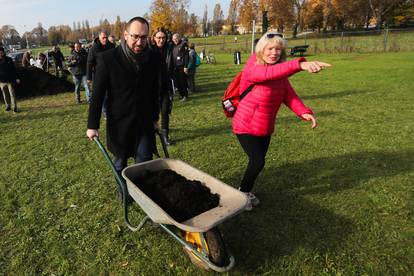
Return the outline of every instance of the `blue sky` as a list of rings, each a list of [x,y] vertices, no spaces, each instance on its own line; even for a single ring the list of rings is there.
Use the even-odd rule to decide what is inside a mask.
[[[13,25],[21,35],[27,30],[31,30],[36,27],[38,22],[41,22],[44,28],[48,29],[50,26],[64,24],[72,27],[73,22],[88,20],[91,26],[98,25],[100,19],[107,18],[112,24],[118,14],[121,18],[121,20],[125,21],[135,16],[141,16],[150,10],[149,9],[153,0],[126,0],[120,1],[100,0],[0,0],[0,26],[6,25]],[[227,16],[230,0],[190,0],[189,13],[195,13],[199,18],[203,16],[205,4],[207,4],[209,17],[212,17],[214,5],[219,2],[225,16]]]

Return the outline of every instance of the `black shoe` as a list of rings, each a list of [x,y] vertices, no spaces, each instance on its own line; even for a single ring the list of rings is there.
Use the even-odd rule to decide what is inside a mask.
[[[6,110],[7,111],[11,111],[11,108],[10,107],[6,107],[5,111]]]
[[[17,108],[14,108],[13,111],[13,113],[18,113],[19,112]]]

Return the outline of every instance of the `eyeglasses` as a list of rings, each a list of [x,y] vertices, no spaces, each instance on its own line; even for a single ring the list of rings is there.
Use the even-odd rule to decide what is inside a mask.
[[[141,36],[136,34],[132,34],[128,33],[132,40],[135,41],[141,40],[142,41],[147,41],[148,36],[146,35]]]
[[[269,39],[274,38],[276,36],[282,38],[283,38],[283,35],[279,33],[269,33],[265,36]]]

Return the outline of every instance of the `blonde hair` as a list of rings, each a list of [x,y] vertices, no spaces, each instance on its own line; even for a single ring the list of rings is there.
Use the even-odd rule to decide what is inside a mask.
[[[287,42],[281,37],[282,35],[278,33],[274,32],[267,32],[261,37],[257,43],[255,48],[256,58],[256,63],[259,64],[266,64],[264,60],[263,59],[263,52],[266,46],[270,44],[275,44],[282,48],[282,52],[280,58],[277,62],[278,63],[282,62],[286,60],[286,52]],[[273,35],[274,36],[270,38],[267,36],[272,36]]]

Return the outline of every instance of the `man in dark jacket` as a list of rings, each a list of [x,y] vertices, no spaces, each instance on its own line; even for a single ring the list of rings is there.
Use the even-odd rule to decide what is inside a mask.
[[[147,44],[149,28],[148,22],[143,17],[134,17],[127,24],[124,33],[124,39],[120,45],[113,49],[104,52],[97,56],[97,63],[93,88],[92,100],[89,109],[87,137],[91,140],[99,136],[101,110],[105,94],[107,95],[107,146],[110,152],[115,156],[114,163],[116,169],[119,173],[127,164],[128,157],[134,157],[136,163],[151,160],[155,144],[154,128],[158,128],[159,101],[158,96],[159,83],[161,78],[160,73],[160,62],[159,55],[150,50]]]
[[[173,56],[174,68],[175,72],[174,73],[176,84],[181,97],[181,101],[185,101],[188,97],[187,84],[187,79],[186,74],[188,73],[188,69],[187,69],[189,57],[188,54],[188,47],[186,41],[181,41],[181,37],[178,33],[174,34],[172,39],[174,44],[172,52]]]
[[[56,76],[59,76],[59,73],[62,72],[63,68],[63,65],[64,57],[58,46],[54,46],[52,50],[52,52],[50,52],[50,56],[53,58],[55,67]]]
[[[108,35],[106,31],[101,31],[98,37],[95,39],[93,44],[91,48],[89,49],[87,63],[87,79],[90,83],[93,79],[93,76],[95,72],[96,68],[96,66],[97,54],[98,54],[104,51],[114,48],[115,46],[114,44],[108,41]]]
[[[87,79],[89,84],[93,81],[95,72],[96,71],[97,57],[98,54],[110,49],[112,49],[116,46],[108,40],[108,35],[106,31],[101,31],[98,37],[98,38],[95,39],[93,44],[89,51],[88,55],[87,66]],[[104,114],[105,117],[106,115],[106,102],[107,98],[105,96],[102,111]]]
[[[16,98],[13,86],[14,83],[19,84],[20,82],[17,76],[13,60],[9,57],[6,56],[4,48],[0,46],[0,89],[2,92],[4,100],[6,107],[6,111],[11,111],[10,105],[12,105],[14,114],[18,112],[17,108]],[[9,96],[9,98],[6,92],[7,89]]]
[[[86,100],[89,104],[90,100],[90,94],[87,82],[86,75],[86,70],[87,54],[86,50],[82,48],[80,43],[76,42],[74,46],[74,50],[69,58],[69,62],[68,65],[73,76],[73,80],[75,84],[75,99],[77,103],[80,103],[80,83],[82,82],[85,90]]]

